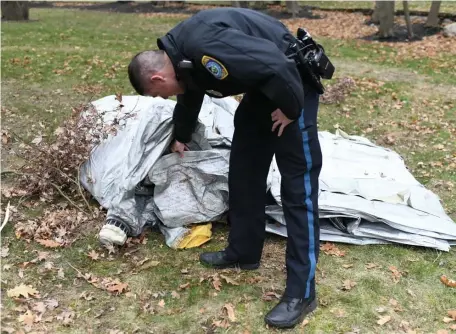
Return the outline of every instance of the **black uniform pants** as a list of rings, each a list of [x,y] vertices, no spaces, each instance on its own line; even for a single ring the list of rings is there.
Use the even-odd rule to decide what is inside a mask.
[[[318,179],[322,164],[322,158],[317,129],[317,116],[319,96],[315,91],[307,91],[305,99],[305,104],[299,120],[293,122],[286,127],[281,137],[277,136],[278,131],[272,132],[271,114],[277,107],[264,96],[259,93],[247,93],[240,104],[234,118],[235,130],[231,149],[229,179],[229,221],[231,225],[229,237],[229,244],[226,250],[228,258],[244,263],[255,263],[260,261],[265,237],[265,226],[266,182],[270,164],[274,153],[281,175],[281,197],[288,233],[286,255],[287,278],[285,295],[297,298],[313,298],[315,294],[315,272],[319,254]]]

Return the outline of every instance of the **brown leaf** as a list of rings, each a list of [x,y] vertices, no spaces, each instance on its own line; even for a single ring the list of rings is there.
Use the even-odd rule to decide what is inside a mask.
[[[366,265],[366,269],[372,269],[380,266],[377,265],[379,264],[371,263],[367,263]]]
[[[239,283],[229,277],[226,276],[222,274],[223,275],[220,275],[221,278],[225,280],[228,284],[230,284],[238,286],[239,284]]]
[[[345,264],[341,266],[346,269],[351,268],[355,265],[352,264]]]
[[[394,307],[398,306],[398,301],[392,298],[389,300],[389,304],[393,306]]]
[[[94,300],[94,296],[93,292],[90,292],[90,293],[86,291],[83,291],[79,296],[79,298],[84,299],[88,301],[92,300],[93,298]]]
[[[381,326],[385,324],[391,320],[391,316],[387,315],[387,316],[380,317],[377,322],[377,324]]]
[[[14,288],[7,291],[8,298],[9,297],[18,297],[22,296],[26,298],[29,298],[29,296],[35,297],[39,292],[31,286],[27,286],[23,284],[19,285]]]
[[[454,320],[456,320],[456,309],[454,310],[449,310],[448,312],[448,316],[452,318]]]
[[[225,329],[230,327],[229,321],[226,319],[222,319],[224,320],[218,320],[213,322],[213,325],[216,327],[223,328]]]
[[[87,256],[93,260],[98,260],[99,258],[99,254],[94,250],[90,250],[92,251],[88,253]]]
[[[342,257],[345,256],[345,252],[339,250],[337,246],[336,246],[332,243],[326,242],[328,243],[325,243],[320,246],[320,250],[324,252],[326,255],[330,255],[338,257]]]
[[[28,326],[32,326],[34,322],[35,318],[34,314],[29,310],[26,313],[19,316],[18,319],[19,322],[23,322],[24,324]]]
[[[161,299],[158,304],[159,307],[164,308],[165,306],[165,301],[162,299]]]
[[[450,333],[446,330],[442,329],[438,330],[437,330],[436,334],[448,334]]]
[[[352,289],[357,283],[353,281],[349,280],[345,280],[343,283],[343,290],[347,290],[347,291]]]
[[[172,291],[171,294],[173,298],[180,299],[180,294],[175,291]]]
[[[231,323],[236,321],[236,318],[234,312],[234,308],[232,304],[230,303],[228,303],[224,305],[224,309],[226,310],[228,317]]]
[[[32,309],[33,310],[39,313],[44,313],[46,310],[46,304],[43,302],[38,302],[36,303],[35,303]]]
[[[280,299],[281,295],[280,295],[275,292],[271,291],[272,292],[265,292],[267,293],[263,294],[262,299],[265,301],[271,301],[275,299]]]
[[[51,248],[61,247],[62,245],[59,243],[52,240],[42,239],[35,239],[35,241],[42,245],[46,247]]]
[[[444,324],[445,323],[449,323],[453,321],[455,320],[453,318],[445,317],[443,319]]]
[[[158,261],[151,261],[149,262],[148,262],[140,266],[137,270],[138,272],[149,268],[158,266],[160,262]]]
[[[456,287],[456,281],[448,278],[446,275],[442,275],[440,278],[440,281],[445,285],[449,287]]]
[[[448,328],[450,328],[452,330],[456,331],[456,324],[452,325]]]
[[[62,321],[64,325],[68,325],[74,321],[75,312],[66,310],[67,311],[62,311],[62,313],[60,315],[56,316],[56,319]]]
[[[217,291],[221,291],[220,289],[222,285],[222,284],[218,277],[214,278],[212,282],[213,286]]]
[[[190,285],[190,283],[187,283],[180,285],[178,289],[179,290],[183,290],[189,287]]]
[[[116,96],[115,99],[116,100],[120,102],[122,102],[122,93],[116,93],[115,96]]]
[[[58,305],[59,305],[57,300],[53,299],[47,299],[44,301],[46,304],[46,305],[49,309],[53,309],[58,307]]]
[[[113,285],[107,287],[106,290],[110,292],[117,292],[117,294],[119,294],[127,290],[128,286],[128,284],[126,283],[122,283],[120,282]]]
[[[399,282],[400,278],[402,275],[402,273],[394,266],[390,266],[389,269],[391,272],[393,276],[393,280],[395,283]]]

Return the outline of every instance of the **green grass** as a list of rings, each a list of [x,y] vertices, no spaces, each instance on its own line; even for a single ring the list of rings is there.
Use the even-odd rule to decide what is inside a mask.
[[[54,250],[45,249],[37,243],[15,238],[14,232],[15,220],[11,220],[2,232],[2,246],[9,246],[9,255],[2,259],[2,267],[9,264],[11,269],[2,271],[2,325],[20,329],[24,326],[16,320],[23,312],[15,310],[19,303],[6,296],[6,291],[21,283],[30,284],[46,298],[59,300],[59,308],[45,312],[43,319],[71,309],[77,316],[68,327],[55,317],[45,325],[52,333],[108,333],[112,330],[128,332],[185,333],[211,332],[213,322],[226,318],[222,306],[231,302],[237,319],[228,329],[214,328],[216,333],[263,333],[278,332],[265,327],[263,317],[276,302],[262,300],[263,293],[270,291],[283,292],[285,275],[283,271],[285,240],[268,234],[261,268],[254,272],[227,271],[222,274],[236,280],[239,286],[228,285],[223,279],[221,291],[215,291],[209,277],[217,272],[198,265],[200,251],[219,249],[224,246],[228,230],[224,225],[215,225],[213,240],[202,248],[180,251],[171,250],[165,245],[163,235],[149,231],[147,244],[123,249],[113,256],[99,249],[96,237],[98,227],[88,227],[71,247]],[[120,92],[125,95],[134,94],[125,72],[129,60],[138,51],[153,47],[156,39],[178,22],[178,18],[156,17],[57,9],[31,9],[31,23],[2,23],[2,87],[3,129],[31,138],[40,132],[50,134],[69,114],[74,105]],[[451,60],[452,55],[443,53],[435,58],[416,60],[409,56],[391,63],[385,55],[396,55],[398,51],[387,46],[365,42],[322,38],[322,42],[338,65],[337,77],[353,76],[358,86],[342,104],[321,105],[319,121],[321,130],[334,131],[336,124],[346,132],[365,136],[400,153],[415,176],[442,198],[445,208],[452,218],[456,220],[456,196],[453,188],[444,186],[449,182],[456,185],[455,156],[456,100],[447,88],[456,83],[456,74],[451,67],[441,69],[440,74],[432,67],[442,59]],[[401,322],[407,320],[409,328],[421,333],[434,333],[451,325],[442,321],[448,310],[456,307],[456,290],[445,287],[438,279],[443,274],[456,278],[456,252],[447,253],[407,246],[360,246],[338,245],[347,255],[339,258],[321,253],[317,275],[319,307],[305,327],[298,327],[290,332],[326,333],[358,331],[365,333],[397,333],[402,331]],[[77,271],[71,267],[96,276],[117,278],[129,285],[129,293],[115,296],[96,288],[77,276]],[[18,275],[18,265],[36,258],[36,251],[50,251],[49,261],[64,271],[64,278],[58,278],[56,270],[45,270],[45,261],[26,268],[22,280]],[[135,273],[137,263],[146,258],[160,262],[158,266]],[[18,209],[31,218],[40,214],[44,204],[36,209],[26,211],[22,205]],[[86,256],[91,248],[106,255],[95,262]],[[398,283],[394,282],[389,266],[395,266],[403,274]],[[377,325],[378,317],[389,314],[392,320],[383,326]],[[342,290],[343,282],[348,279],[357,283],[350,291]],[[11,168],[7,152],[2,149],[2,167]],[[93,295],[94,299],[86,300],[80,296],[84,291]],[[35,331],[42,330],[43,321],[32,326]],[[387,144],[384,139],[389,135],[394,135],[394,142]],[[446,151],[435,149],[436,144],[443,144]],[[367,263],[376,263],[376,268],[366,269]],[[180,299],[173,298],[172,291],[179,292]],[[190,283],[188,288],[179,291],[179,286]],[[166,304],[163,308],[158,305],[162,298]],[[343,268],[343,264],[353,264],[352,268]],[[390,299],[397,301],[398,307],[391,304]],[[399,108],[395,107],[400,100],[404,104]],[[385,310],[380,314],[377,310],[380,306]]]

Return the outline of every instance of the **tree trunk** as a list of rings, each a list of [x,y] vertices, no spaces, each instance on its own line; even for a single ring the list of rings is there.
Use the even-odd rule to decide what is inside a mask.
[[[292,18],[295,18],[298,13],[299,15],[300,9],[300,7],[297,1],[286,1],[286,4],[287,12],[292,14]]]
[[[432,2],[429,14],[428,15],[427,20],[425,25],[429,27],[438,27],[439,25],[439,20],[438,16],[440,8],[441,2],[442,1],[432,1]]]
[[[27,1],[1,1],[2,20],[22,21],[29,19],[29,5]]]
[[[406,23],[408,34],[408,38],[411,39],[414,37],[412,26],[410,18],[410,13],[408,3],[408,1],[403,1],[404,15],[404,16]]]
[[[380,22],[379,31],[379,38],[386,38],[393,37],[394,17],[394,9],[395,1],[379,1],[379,18]]]
[[[375,3],[374,9],[373,12],[371,19],[372,23],[377,24],[381,23],[380,22],[379,15],[380,1],[377,0]]]
[[[253,1],[253,5],[252,8],[257,10],[266,9],[267,7],[267,1]]]
[[[232,1],[231,3],[232,7],[243,8],[247,8],[248,6],[248,1]]]

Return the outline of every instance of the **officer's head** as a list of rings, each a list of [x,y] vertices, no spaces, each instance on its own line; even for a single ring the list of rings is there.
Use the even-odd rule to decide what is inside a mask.
[[[143,95],[156,97],[159,96],[166,99],[171,96],[183,93],[183,90],[176,77],[174,68],[169,58],[164,51],[159,50],[157,51],[144,51],[134,56],[129,65],[128,70],[129,78],[132,85],[138,94]]]

